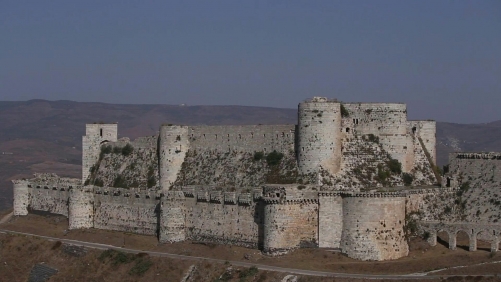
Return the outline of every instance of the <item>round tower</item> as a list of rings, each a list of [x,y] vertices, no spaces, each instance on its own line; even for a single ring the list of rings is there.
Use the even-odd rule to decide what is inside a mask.
[[[162,125],[160,129],[159,142],[159,163],[160,185],[162,191],[168,191],[170,187],[175,181],[180,170],[186,154],[189,148],[188,131],[188,127],[184,126],[170,125]]]
[[[69,229],[75,229],[92,228],[94,220],[94,199],[93,186],[86,186],[82,187],[78,186],[70,189],[69,202],[68,209]]]
[[[185,222],[185,199],[183,191],[167,191],[162,199],[161,204],[160,225],[159,236],[159,240],[161,243],[170,242],[168,243],[183,241],[186,239]]]
[[[27,215],[28,213],[30,190],[28,186],[28,181],[24,180],[14,180],[13,183],[13,214],[16,215]]]
[[[321,167],[334,175],[340,169],[341,161],[341,123],[342,119],[341,112],[341,105],[338,101],[320,97],[315,97],[299,104],[298,109],[298,138],[297,153],[299,170],[301,174],[317,173]]]
[[[403,228],[405,223],[405,197],[391,194],[392,193],[372,193],[374,194],[348,195],[343,198],[343,225],[341,241],[341,251],[352,258],[362,260],[374,260],[379,261],[384,260],[397,259],[408,255],[408,247]]]

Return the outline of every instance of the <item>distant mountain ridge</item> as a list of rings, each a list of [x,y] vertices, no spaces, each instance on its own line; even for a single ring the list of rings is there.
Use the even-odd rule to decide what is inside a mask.
[[[11,179],[21,177],[30,177],[33,172],[55,172],[63,176],[80,177],[81,151],[81,139],[85,132],[85,124],[96,122],[118,122],[119,137],[134,138],[156,134],[161,124],[166,123],[190,125],[243,124],[297,124],[297,109],[290,109],[244,106],[199,106],[110,104],[93,102],[77,102],[64,100],[50,101],[36,99],[28,101],[10,101],[0,102],[0,154],[0,210],[11,205],[12,191]],[[448,153],[454,151],[501,151],[501,120],[482,124],[461,124],[437,122],[437,156],[439,166],[448,163]]]

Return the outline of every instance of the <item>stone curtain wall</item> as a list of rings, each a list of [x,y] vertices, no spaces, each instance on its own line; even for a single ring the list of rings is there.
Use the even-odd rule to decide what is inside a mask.
[[[318,211],[319,224],[318,237],[319,247],[324,248],[341,248],[341,235],[343,227],[343,201],[341,195],[338,193],[320,193],[319,198],[319,213]]]
[[[462,195],[456,195],[459,205],[450,205],[451,210],[458,212],[463,221],[479,223],[501,223],[501,153],[489,152],[484,153],[451,153],[449,156],[449,174],[445,176],[453,180],[451,182],[453,188],[459,188]]]
[[[209,242],[238,245],[253,248],[258,248],[262,237],[264,216],[263,203],[259,201],[260,196],[260,192],[255,196],[251,193],[242,193],[228,192],[224,193],[216,191],[209,192],[205,191],[200,191],[191,195],[188,192],[185,200],[186,206],[186,226],[187,238],[196,241]]]
[[[29,205],[30,209],[37,211],[43,211],[61,215],[68,216],[68,205],[69,191],[65,190],[54,189],[51,187],[44,186],[46,187],[34,188],[30,188],[30,201]]]
[[[114,188],[106,188],[96,188],[94,199],[94,228],[100,229],[129,232],[146,235],[157,235],[158,216],[160,211],[159,202],[154,193],[150,193],[137,190]]]
[[[293,185],[269,185],[264,188],[263,194],[264,208],[264,238],[263,251],[270,255],[280,255],[288,252],[289,250],[301,247],[318,247],[319,211],[317,193],[311,192],[303,192]]]
[[[243,126],[193,126],[189,127],[188,134],[190,145],[190,149],[199,151],[201,150],[225,152],[232,151],[253,153],[258,152],[270,153],[275,150],[279,152],[287,152],[294,149],[295,129],[295,125],[245,125]]]
[[[90,228],[94,227],[94,188],[91,186],[86,186],[84,187],[75,187],[69,191],[68,217],[69,219],[69,229],[75,229]]]
[[[404,234],[403,227],[405,223],[405,198],[400,196],[387,196],[375,194],[373,195],[368,194],[364,195],[361,194],[355,197],[347,197],[343,198],[343,224],[341,250],[351,258],[363,260],[387,260],[400,258],[408,255],[408,246]]]

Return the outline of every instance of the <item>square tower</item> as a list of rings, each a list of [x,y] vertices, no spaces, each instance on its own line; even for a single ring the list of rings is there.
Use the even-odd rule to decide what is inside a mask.
[[[117,142],[117,124],[86,124],[86,135],[82,139],[82,185],[90,174],[90,170],[93,165],[99,160],[99,156],[101,148],[101,145],[110,142]]]

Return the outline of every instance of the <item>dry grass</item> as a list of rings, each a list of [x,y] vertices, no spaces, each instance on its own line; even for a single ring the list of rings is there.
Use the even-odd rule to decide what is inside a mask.
[[[2,228],[18,231],[63,238],[108,244],[121,247],[125,241],[125,247],[143,250],[148,250],[188,255],[216,258],[229,261],[238,260],[285,267],[347,273],[388,274],[404,274],[427,271],[460,265],[473,265],[485,262],[501,261],[501,254],[491,257],[487,248],[490,244],[479,242],[479,252],[469,252],[465,250],[468,243],[467,238],[458,236],[458,250],[452,251],[442,244],[432,247],[420,239],[412,239],[410,246],[410,253],[408,257],[392,261],[376,262],[365,262],[351,259],[342,254],[323,249],[299,249],[287,255],[273,258],[262,255],[258,250],[226,245],[202,244],[196,244],[189,242],[184,242],[172,244],[158,244],[156,237],[93,229],[85,230],[73,230],[64,235],[67,228],[67,218],[60,216],[46,216],[31,214],[24,217],[15,217],[7,224],[2,226]],[[466,275],[491,274],[501,274],[501,264],[486,265],[469,267],[442,273],[453,274],[460,273]],[[442,236],[440,242],[447,242],[447,238]],[[249,260],[244,259],[245,255],[250,256]]]

